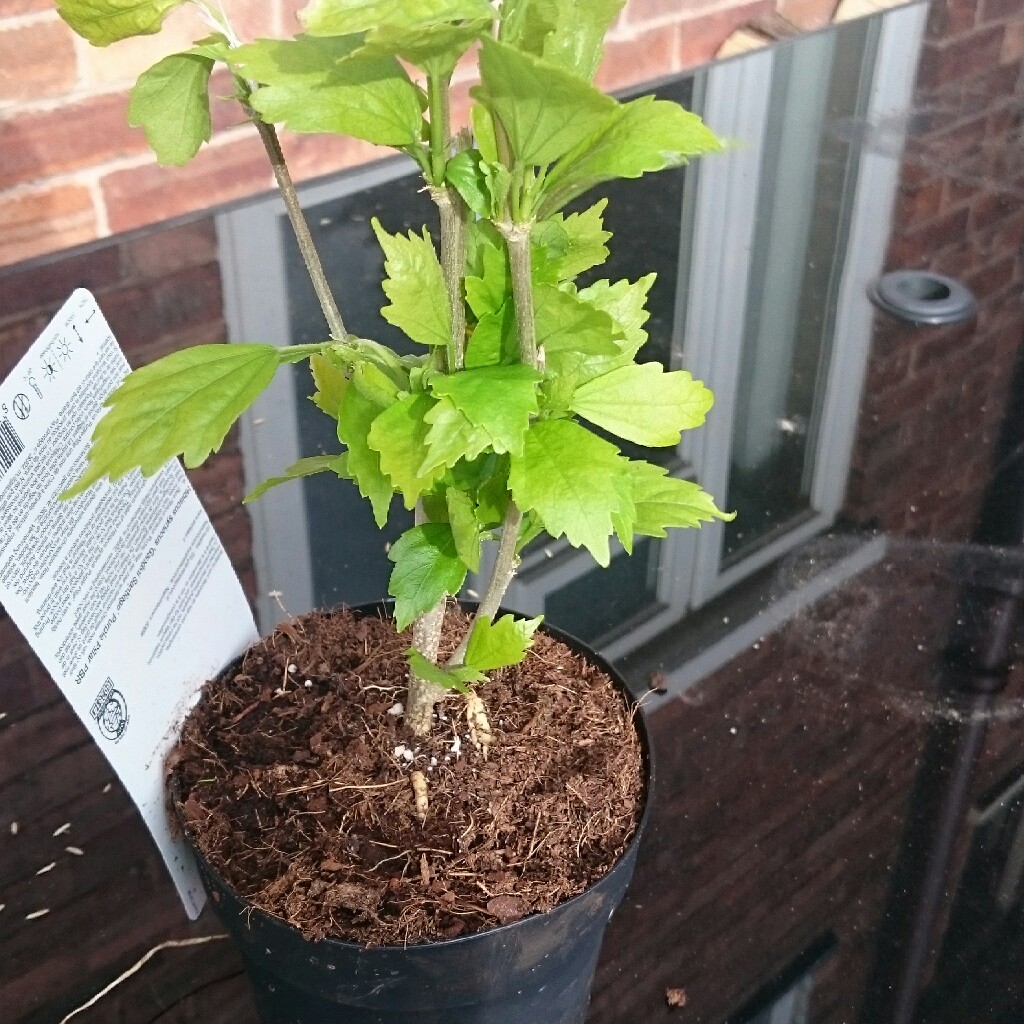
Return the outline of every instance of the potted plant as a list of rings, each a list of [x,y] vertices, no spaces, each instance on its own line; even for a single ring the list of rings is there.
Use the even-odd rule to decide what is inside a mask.
[[[86,472],[67,495],[138,469],[149,475],[177,455],[191,468],[210,455],[283,363],[309,363],[313,402],[337,423],[339,450],[303,459],[252,492],[325,472],[357,486],[382,527],[396,495],[416,518],[392,548],[389,615],[316,612],[285,624],[212,683],[184,730],[175,770],[178,809],[202,856],[207,883],[243,949],[265,1021],[582,1021],[604,923],[625,888],[635,855],[646,759],[624,691],[607,680],[610,667],[539,622],[499,612],[523,548],[543,533],[589,550],[601,565],[609,564],[613,536],[630,552],[634,538],[725,517],[698,485],[622,453],[608,435],[644,446],[670,446],[703,421],[713,396],[686,372],[635,359],[647,338],[645,300],[653,280],[573,282],[608,256],[601,203],[567,214],[566,205],[602,182],[671,167],[721,146],[695,114],[650,96],[621,104],[592,85],[605,34],[624,0],[313,0],[300,15],[304,31],[291,39],[241,43],[220,7],[196,0],[57,0],[62,18],[94,45],[158,31],[169,11],[190,2],[212,33],[142,74],[128,110],[164,164],[183,164],[211,137],[208,86],[215,65],[226,65],[238,100],[263,141],[327,324],[323,343],[202,345],[179,351],[130,374],[112,396],[94,435]],[[415,160],[438,209],[438,249],[429,233],[392,234],[373,222],[385,259],[383,316],[424,350],[411,358],[348,332],[325,279],[273,125],[301,132],[336,132],[395,148]],[[451,131],[450,88],[455,66],[475,48],[481,81],[472,91],[471,130]],[[490,540],[497,546],[492,573],[477,608],[462,611],[452,603]],[[267,835],[270,819],[289,828]]]

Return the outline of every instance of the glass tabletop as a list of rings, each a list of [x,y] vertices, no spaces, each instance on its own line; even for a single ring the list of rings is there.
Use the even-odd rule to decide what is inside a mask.
[[[609,571],[561,541],[541,537],[528,548],[506,604],[575,633],[614,661],[645,711],[655,751],[654,810],[631,888],[608,930],[589,1018],[595,1024],[669,1020],[723,1024],[1010,1024],[1024,1019],[1024,752],[1024,676],[1017,665],[1024,580],[1024,361],[1021,55],[1005,48],[989,63],[973,58],[938,15],[917,3],[739,56],[643,89],[692,105],[729,143],[724,155],[607,190],[612,279],[655,272],[646,356],[705,380],[717,397],[706,426],[672,449],[643,453],[679,478],[699,480],[737,519],[615,550]],[[190,926],[135,813],[105,764],[60,701],[35,696],[49,683],[31,668],[3,691],[18,726],[0,731],[0,979],[16,1024],[55,1024],[161,943],[206,938],[203,944],[166,946],[75,1021],[226,1024],[255,1020],[239,961],[209,912]],[[251,533],[235,539],[252,563],[260,626],[268,630],[283,613],[270,592],[283,593],[289,611],[379,598],[390,570],[385,547],[407,525],[398,514],[381,536],[355,492],[313,479],[275,490],[251,510]],[[374,215],[391,231],[432,221],[409,165],[390,161],[305,187],[302,201],[352,331],[394,342],[378,313],[380,256],[369,225]],[[324,333],[312,292],[295,272],[282,208],[270,197],[216,213],[227,325],[232,337],[303,344]],[[338,442],[310,404],[302,371],[280,379],[243,426],[234,459],[251,483]],[[72,873],[39,873],[56,847],[81,849]],[[885,272],[912,271],[892,280],[887,310],[873,303]],[[269,415],[286,427],[269,440],[259,426]],[[6,646],[21,643],[4,620]]]

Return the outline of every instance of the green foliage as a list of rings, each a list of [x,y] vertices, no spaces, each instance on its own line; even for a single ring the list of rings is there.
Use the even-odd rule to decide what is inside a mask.
[[[431,609],[445,596],[457,594],[465,579],[467,568],[459,557],[451,527],[446,523],[430,523],[411,528],[398,539],[388,553],[388,557],[395,565],[389,581],[389,593],[395,600],[395,615],[398,628],[403,630],[418,617]]]
[[[514,157],[525,164],[540,165],[552,163],[599,130],[615,112],[618,106],[614,100],[572,74],[495,40],[485,39],[482,44],[480,58],[481,85],[470,93],[486,106],[505,129]]]
[[[523,456],[512,458],[509,483],[513,498],[520,509],[536,511],[553,537],[565,536],[572,545],[586,547],[601,566],[608,566],[610,559],[609,539],[613,531],[613,516],[622,512],[623,497],[611,484],[615,478],[625,472],[626,461],[614,446],[567,419],[536,421],[527,434]]]
[[[571,403],[572,410],[599,427],[635,443],[648,446],[667,446],[679,444],[682,429],[690,429],[701,425],[714,400],[712,394],[686,371],[665,372],[658,362],[640,364],[630,363],[584,383],[576,390]]]
[[[505,615],[492,622],[483,618],[476,622],[471,632],[465,658],[466,665],[481,672],[486,672],[516,664],[522,661],[532,643],[532,637],[542,621],[542,616],[531,619],[516,618],[512,615]]]
[[[141,75],[132,91],[128,112],[128,120],[131,125],[143,128],[148,142],[156,154],[159,162],[165,165],[183,165],[194,156],[203,142],[209,141],[211,134],[211,121],[208,88],[214,61],[207,57],[189,53],[180,53],[166,57]]]
[[[242,500],[244,504],[254,501],[271,489],[284,483],[325,472],[332,472],[342,479],[351,479],[347,469],[348,453],[337,455],[325,455],[303,458],[287,468],[281,476],[269,478],[258,485]]]
[[[422,131],[420,93],[394,57],[362,56],[355,52],[361,43],[360,37],[322,38],[299,36],[292,40],[263,40],[232,50],[232,64],[243,76],[260,84],[249,100],[255,110],[267,123],[280,123],[297,132],[321,132],[348,135],[376,144],[406,147],[418,142]]]
[[[483,542],[503,535],[499,558],[509,558],[542,531],[588,550],[601,565],[609,564],[613,535],[631,552],[635,536],[665,537],[667,529],[729,518],[695,482],[675,478],[656,465],[630,459],[583,423],[640,446],[676,446],[683,430],[700,426],[712,403],[711,392],[686,372],[635,360],[647,340],[647,298],[655,276],[577,286],[576,279],[609,257],[604,199],[584,211],[563,214],[565,204],[600,183],[673,167],[721,145],[695,114],[649,95],[621,104],[592,85],[607,31],[624,0],[312,0],[300,15],[306,31],[290,39],[238,43],[217,4],[191,0],[219,30],[187,51],[165,57],[141,76],[131,95],[130,121],[143,129],[161,164],[184,164],[211,136],[208,84],[215,64],[227,65],[244,108],[256,120],[298,132],[338,133],[400,150],[417,160],[432,196],[462,221],[463,233],[445,219],[440,258],[428,229],[392,234],[372,220],[384,262],[384,318],[425,350],[410,357],[332,326],[333,341],[278,349],[268,345],[203,346],[179,352],[131,374],[114,394],[96,430],[85,473],[67,494],[77,494],[103,475],[114,479],[135,468],[150,474],[177,454],[191,467],[219,447],[232,423],[266,386],[278,365],[309,359],[314,405],[334,421],[344,452],[305,458],[253,489],[248,501],[287,481],[325,472],[354,483],[383,528],[396,492],[418,520],[389,550],[396,623],[402,629],[462,588],[468,572],[481,570]],[[415,678],[464,692],[485,673],[521,661],[541,620],[480,616],[465,639],[464,665],[441,667],[412,650],[408,659]],[[98,45],[155,31],[181,0],[57,0],[60,15]],[[450,138],[450,79],[457,62],[479,40],[480,85],[471,90],[473,139]],[[262,127],[260,134],[276,162],[274,130]],[[463,234],[465,254],[452,242]]]
[[[94,45],[102,46],[134,36],[153,34],[159,31],[167,14],[189,0],[57,0],[58,12],[71,28]]]
[[[422,236],[411,233],[407,236],[387,234],[375,217],[371,224],[385,254],[385,271],[388,276],[383,283],[383,289],[391,304],[380,310],[386,320],[403,331],[412,340],[428,345],[446,346],[451,338],[451,319],[442,270],[428,232],[424,227]]]
[[[186,467],[196,467],[220,447],[231,425],[267,386],[282,361],[280,350],[270,345],[201,345],[176,352],[131,373],[105,403],[109,408],[94,430],[85,473],[62,497],[67,498],[79,494],[104,476],[115,481],[136,467],[146,476],[156,473],[169,459],[182,454]]]

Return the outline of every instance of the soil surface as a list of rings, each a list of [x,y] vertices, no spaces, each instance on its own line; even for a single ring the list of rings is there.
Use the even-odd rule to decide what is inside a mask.
[[[486,758],[470,742],[464,698],[455,693],[440,706],[432,735],[419,741],[405,728],[401,715],[410,638],[376,615],[362,619],[344,611],[311,614],[284,624],[210,684],[188,720],[170,765],[180,793],[179,810],[194,841],[218,873],[253,904],[297,926],[308,939],[331,937],[366,945],[398,945],[465,935],[550,909],[600,879],[620,857],[636,829],[644,798],[642,753],[626,702],[605,674],[558,641],[539,633],[525,662],[497,672],[476,690],[486,705],[494,739]],[[410,775],[418,770],[427,778],[430,804],[425,821],[418,819]],[[464,627],[467,617],[450,607],[445,627]],[[446,637],[441,650],[454,648],[455,638]]]

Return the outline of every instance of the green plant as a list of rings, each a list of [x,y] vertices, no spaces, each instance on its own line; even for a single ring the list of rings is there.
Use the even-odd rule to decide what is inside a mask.
[[[170,10],[190,3],[202,13],[213,34],[145,71],[132,92],[128,118],[143,129],[162,164],[183,164],[211,137],[208,85],[215,64],[227,65],[239,101],[265,144],[329,331],[324,343],[280,348],[267,344],[202,345],[172,354],[131,374],[113,394],[95,432],[86,471],[67,496],[137,468],[150,475],[176,455],[193,468],[219,447],[234,421],[267,385],[280,364],[309,361],[315,405],[337,422],[340,453],[304,459],[257,487],[248,500],[287,480],[325,472],[355,483],[382,527],[396,493],[416,522],[390,549],[397,627],[413,626],[406,721],[417,735],[429,731],[434,705],[453,689],[465,692],[487,672],[523,659],[539,620],[494,619],[524,545],[543,531],[586,549],[607,566],[612,535],[630,552],[635,535],[664,537],[666,529],[725,517],[697,484],[673,478],[655,464],[631,459],[577,420],[643,446],[675,445],[682,430],[702,424],[713,396],[687,372],[635,361],[647,337],[645,302],[654,276],[576,287],[574,279],[607,258],[602,202],[566,216],[565,204],[603,182],[678,165],[721,146],[697,116],[675,104],[647,97],[620,104],[591,85],[606,32],[625,0],[395,0],[312,0],[300,16],[306,31],[292,39],[240,43],[222,10],[201,0],[57,0],[61,16],[94,45],[158,31]],[[275,123],[295,131],[343,133],[400,150],[417,162],[439,212],[439,255],[428,232],[392,235],[373,223],[385,256],[384,317],[425,350],[410,358],[348,332],[327,285],[278,143]],[[446,596],[458,593],[469,570],[479,570],[483,540],[497,540],[495,567],[469,630],[445,665],[437,662]],[[472,90],[472,135],[450,129],[450,85],[457,62],[478,44],[480,84]],[[471,719],[481,745],[490,737],[483,705],[470,694]]]

